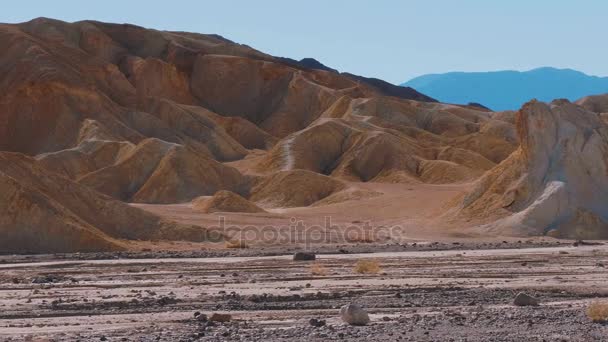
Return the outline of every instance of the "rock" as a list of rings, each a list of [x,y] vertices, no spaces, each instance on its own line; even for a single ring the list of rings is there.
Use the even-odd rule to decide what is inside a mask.
[[[577,104],[583,107],[588,110],[598,113],[608,113],[608,94],[598,95],[588,96],[580,99],[576,101]]]
[[[325,320],[321,320],[316,318],[312,318],[309,320],[309,324],[314,327],[321,327],[326,325],[326,321]]]
[[[209,321],[213,322],[217,322],[222,323],[228,322],[232,320],[232,316],[229,314],[214,313],[209,317]]]
[[[43,276],[38,276],[33,279],[32,282],[33,284],[37,284],[54,283],[59,282],[63,280],[61,277],[53,275],[41,275]]]
[[[194,313],[194,318],[198,321],[203,322],[207,322],[208,320],[208,319],[207,315],[201,313],[197,311],[197,312]]]
[[[521,292],[516,295],[514,302],[513,302],[515,306],[538,306],[539,304],[539,299],[536,298]]]
[[[310,252],[296,252],[293,256],[293,260],[296,261],[311,261],[316,260],[316,256],[314,253]]]
[[[340,314],[343,321],[351,325],[355,325],[360,326],[368,324],[370,321],[369,317],[366,311],[357,304],[350,303],[341,307]]]
[[[477,228],[485,233],[518,236],[550,235],[554,237],[580,239],[608,239],[608,204],[605,200],[608,190],[608,127],[597,114],[570,103],[548,105],[534,100],[523,106],[516,116],[517,130],[521,146],[505,160],[478,179],[472,191],[465,196],[459,209],[459,216],[465,219],[473,218],[480,224]]]

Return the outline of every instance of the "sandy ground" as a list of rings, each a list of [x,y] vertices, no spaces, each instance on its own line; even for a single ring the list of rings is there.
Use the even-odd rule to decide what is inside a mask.
[[[608,271],[602,266],[608,263],[608,245],[578,246],[541,242],[529,243],[505,243],[488,250],[481,245],[436,244],[433,250],[428,244],[410,245],[404,250],[357,254],[350,253],[320,254],[316,262],[293,262],[291,255],[212,257],[193,258],[157,255],[152,258],[123,258],[119,255],[98,255],[92,261],[81,255],[45,256],[7,256],[0,260],[0,341],[93,341],[97,340],[122,341],[294,341],[358,340],[363,341],[601,341],[608,339],[608,326],[591,322],[585,315],[586,305],[599,299],[608,299]],[[339,318],[339,306],[354,301],[368,310],[372,321],[367,327],[346,326]],[[517,307],[512,305],[513,296],[521,290],[541,298],[539,307]],[[232,314],[232,322],[211,324],[198,321],[193,316],[197,311],[207,315],[217,312]],[[354,272],[355,263],[362,259],[376,260],[382,269],[378,274],[359,274]],[[325,320],[326,326],[314,327],[308,323],[311,318]]]
[[[437,185],[421,184],[349,183],[350,191],[360,190],[377,193],[374,197],[358,199],[328,205],[294,208],[267,209],[269,213],[248,214],[244,213],[219,213],[207,214],[194,210],[191,204],[158,205],[138,204],[133,205],[178,222],[197,225],[215,229],[227,234],[230,238],[247,240],[249,244],[270,246],[275,245],[320,245],[324,243],[358,242],[367,235],[364,231],[371,231],[374,243],[386,240],[400,241],[433,240],[460,238],[480,238],[476,234],[446,225],[441,216],[453,200],[467,191],[472,184]],[[315,239],[314,234],[322,234],[322,240]],[[498,240],[503,238],[494,236],[487,239]],[[302,233],[304,238],[296,239]]]

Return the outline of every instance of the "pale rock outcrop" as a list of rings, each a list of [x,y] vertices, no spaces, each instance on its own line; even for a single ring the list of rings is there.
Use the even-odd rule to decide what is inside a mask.
[[[608,127],[598,115],[574,104],[561,102],[550,105],[533,101],[525,105],[517,114],[517,126],[521,147],[507,159],[480,178],[475,187],[463,200],[460,215],[473,220],[491,222],[481,226],[481,230],[495,234],[520,235],[542,235],[548,233],[553,236],[568,238],[608,238],[608,232],[608,178]]]

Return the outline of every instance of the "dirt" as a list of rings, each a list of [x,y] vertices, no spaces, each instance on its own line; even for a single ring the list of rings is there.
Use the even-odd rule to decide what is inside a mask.
[[[329,340],[386,341],[599,341],[608,339],[608,326],[592,322],[585,315],[585,307],[595,300],[608,300],[608,271],[602,266],[608,264],[608,245],[600,244],[574,246],[564,241],[535,239],[526,241],[484,242],[421,242],[404,246],[369,245],[365,247],[350,246],[340,252],[338,246],[319,247],[316,262],[293,262],[291,250],[253,248],[233,251],[226,250],[73,254],[0,257],[0,341],[267,341],[325,341]],[[361,327],[348,326],[339,319],[339,308],[350,301],[359,304],[370,313],[371,324]],[[511,303],[520,290],[541,299],[539,307],[516,307]],[[353,271],[357,260],[376,260],[382,270],[377,274],[358,274]],[[233,317],[229,323],[208,323],[194,319],[197,312],[210,316],[214,313],[228,313]],[[313,275],[310,267],[314,264],[325,271]],[[310,324],[312,318],[325,323],[317,328]]]

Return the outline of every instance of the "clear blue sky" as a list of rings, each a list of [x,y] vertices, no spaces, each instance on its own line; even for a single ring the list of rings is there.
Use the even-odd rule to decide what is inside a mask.
[[[157,29],[215,33],[274,55],[294,58],[313,57],[334,68],[399,83],[421,74],[454,71],[481,71],[507,69],[524,70],[544,66],[576,69],[593,75],[608,76],[608,45],[606,41],[608,10],[608,0],[443,0],[307,0],[301,1],[277,0],[241,1],[219,0],[210,1],[166,0],[162,1],[114,0],[97,1],[73,0],[18,0],[4,5],[0,15],[0,22],[20,22],[43,16],[69,21],[89,19],[112,22],[126,22]]]

